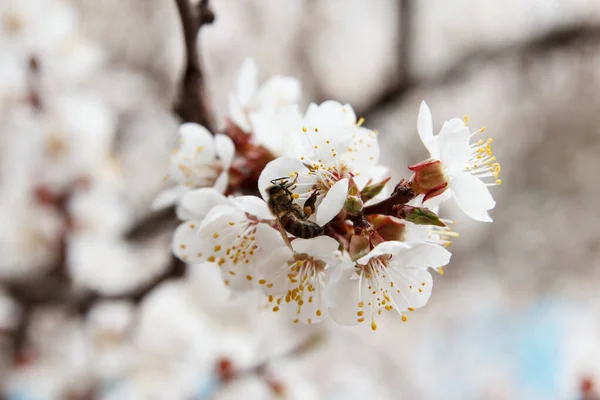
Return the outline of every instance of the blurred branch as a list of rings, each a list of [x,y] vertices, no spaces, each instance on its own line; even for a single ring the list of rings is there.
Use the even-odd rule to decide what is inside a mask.
[[[172,206],[162,210],[156,211],[143,217],[135,223],[125,235],[125,240],[137,241],[145,239],[163,230],[167,226],[171,225],[176,218],[175,208]]]
[[[198,53],[198,45],[197,41],[199,30],[204,24],[208,24],[214,22],[214,15],[209,6],[209,0],[201,0],[195,9],[191,5],[189,0],[175,0],[179,13],[182,25],[186,51],[186,67],[180,85],[178,99],[175,106],[175,110],[184,122],[195,122],[204,126],[213,133],[214,131],[214,117],[207,100],[204,78],[200,64],[200,57]]]
[[[430,78],[418,79],[413,79],[406,75],[406,79],[397,79],[365,108],[356,113],[368,118],[378,111],[401,101],[414,89],[421,86],[439,86],[466,77],[478,64],[488,64],[513,57],[526,59],[532,56],[537,56],[572,47],[587,42],[593,42],[600,41],[600,26],[579,25],[561,27],[518,44],[504,46],[491,49],[480,49],[470,52],[451,65],[440,73]]]

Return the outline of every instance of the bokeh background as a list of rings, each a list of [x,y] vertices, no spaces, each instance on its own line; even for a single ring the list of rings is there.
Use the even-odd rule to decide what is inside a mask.
[[[149,205],[161,188],[180,120],[173,109],[185,63],[185,48],[179,15],[174,0],[0,0],[0,384],[3,398],[14,400],[77,399],[569,399],[597,399],[600,394],[600,211],[600,2],[596,0],[508,0],[501,2],[469,0],[211,0],[215,23],[203,26],[197,39],[208,99],[220,128],[224,126],[228,94],[245,57],[254,57],[263,79],[279,73],[301,79],[303,103],[332,99],[351,104],[369,127],[379,129],[383,163],[391,166],[396,179],[409,176],[406,166],[427,156],[415,131],[419,102],[427,100],[438,129],[445,119],[469,114],[473,128],[485,125],[502,168],[502,185],[492,189],[497,202],[493,224],[472,223],[449,206],[441,211],[456,219],[461,237],[452,244],[453,259],[443,276],[436,276],[432,299],[404,323],[398,318],[385,319],[375,333],[367,327],[343,328],[327,322],[312,327],[291,325],[285,316],[261,310],[259,297],[228,294],[214,269],[174,266],[169,253],[170,235],[177,221],[167,218],[149,219]]]

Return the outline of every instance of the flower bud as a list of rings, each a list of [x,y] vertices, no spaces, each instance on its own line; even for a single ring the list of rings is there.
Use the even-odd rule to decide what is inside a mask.
[[[395,212],[398,217],[413,223],[417,225],[430,225],[442,227],[446,226],[440,219],[437,214],[427,208],[423,207],[415,207],[406,205],[402,205],[402,206],[395,209]]]
[[[382,215],[375,215],[367,217],[379,235],[387,241],[393,240],[400,241],[404,241],[405,231],[405,223],[400,219],[392,216]]]
[[[443,193],[446,189],[448,185],[448,176],[440,160],[429,159],[420,163],[407,167],[414,172],[410,184],[413,191],[417,194],[424,194],[425,196],[424,201]]]
[[[353,196],[351,195],[347,197],[344,208],[349,214],[354,215],[359,215],[362,210],[363,206],[363,202],[359,196]]]
[[[379,194],[385,187],[387,183],[391,178],[391,177],[388,178],[378,183],[366,185],[361,192],[361,197],[364,203],[370,200]]]

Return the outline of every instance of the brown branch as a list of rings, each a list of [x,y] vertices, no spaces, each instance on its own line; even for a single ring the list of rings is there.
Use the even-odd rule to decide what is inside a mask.
[[[414,198],[415,194],[410,188],[410,187],[401,182],[396,187],[390,197],[378,203],[368,206],[363,209],[363,215],[379,214],[386,215],[390,215],[394,213],[394,206],[403,205]]]
[[[444,70],[439,74],[431,78],[419,79],[409,78],[395,81],[365,108],[357,111],[357,115],[361,115],[368,119],[377,111],[401,102],[410,92],[420,86],[433,87],[442,85],[462,79],[472,72],[474,67],[481,64],[489,64],[513,57],[525,60],[532,56],[548,54],[554,51],[562,50],[587,43],[600,41],[600,26],[579,25],[558,28],[518,44],[505,46],[492,49],[478,49],[470,52]]]
[[[199,30],[202,25],[214,22],[214,15],[210,9],[208,4],[208,0],[201,0],[196,9],[191,7],[189,0],[175,0],[177,5],[182,25],[184,37],[186,53],[186,65],[182,80],[180,84],[178,100],[175,106],[176,113],[186,122],[195,122],[204,126],[211,132],[215,132],[214,121],[214,116],[207,100],[206,90],[202,70],[200,66],[200,57],[198,53],[198,48],[197,39]]]

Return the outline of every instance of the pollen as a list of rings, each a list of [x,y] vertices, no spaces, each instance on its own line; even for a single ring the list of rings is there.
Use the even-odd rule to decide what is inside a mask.
[[[219,235],[218,233],[214,233],[213,236],[214,239],[216,239],[220,236]]]
[[[319,132],[319,129],[315,127],[314,130],[315,132]]]
[[[439,267],[438,269],[438,273],[441,275],[445,274],[444,273],[444,271],[443,267]]]
[[[192,223],[193,224],[189,224],[189,228],[191,229],[195,229],[196,225]]]
[[[260,282],[258,283],[262,285],[266,283],[267,282],[263,279],[262,279],[257,282]]]
[[[217,252],[221,250],[222,246],[221,245],[217,245],[214,247],[214,251]]]
[[[377,324],[373,321],[371,324],[371,328],[374,332],[377,328]]]
[[[247,275],[246,278],[249,282],[250,281],[254,278],[250,275]]]
[[[414,309],[416,308],[410,307],[407,308],[409,312],[410,310],[411,312],[416,310]]]
[[[200,146],[202,145],[196,147],[196,152],[199,153],[203,151],[204,150],[204,146]]]
[[[235,224],[235,222],[230,222],[228,223],[230,226],[234,226]]]
[[[407,316],[406,315],[402,315],[402,322],[407,322]]]
[[[214,262],[215,261],[215,257],[211,255],[207,260],[210,262]]]
[[[180,247],[181,250],[186,249],[187,246],[185,244],[181,244]]]
[[[315,316],[321,316],[322,314],[320,310],[318,309],[317,309],[315,314],[317,315]]]
[[[357,127],[359,127],[364,123],[365,119],[362,117],[361,117],[356,124]]]
[[[299,194],[295,193],[291,196],[295,199],[297,199],[301,196]]]
[[[302,127],[302,131],[306,133],[307,132],[307,128],[306,127]]]
[[[464,115],[463,118],[463,122],[466,127],[469,121],[470,121],[470,117],[468,115]]]
[[[318,145],[314,145],[314,148],[317,149],[318,149]]]

